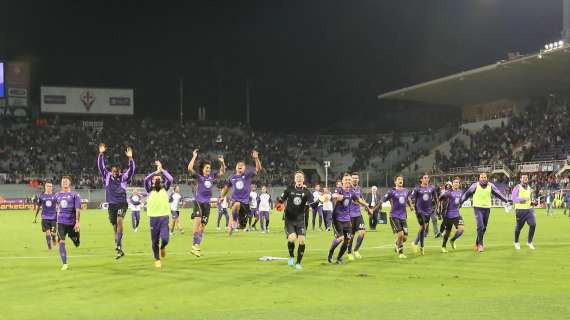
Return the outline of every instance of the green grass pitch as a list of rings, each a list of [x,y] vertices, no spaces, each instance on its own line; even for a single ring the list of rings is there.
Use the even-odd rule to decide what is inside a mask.
[[[191,244],[190,211],[186,208],[181,215],[187,233],[172,237],[162,269],[156,269],[153,265],[147,217],[143,214],[138,234],[132,232],[128,215],[124,240],[125,258],[115,262],[112,229],[103,210],[82,211],[81,248],[68,245],[70,271],[61,271],[57,248],[49,253],[39,224],[32,224],[32,212],[0,211],[0,224],[3,230],[0,250],[0,319],[243,319],[485,319],[567,319],[570,314],[570,219],[558,209],[553,217],[547,217],[544,210],[537,210],[536,251],[532,252],[524,245],[528,228],[524,229],[521,236],[522,250],[516,253],[513,247],[514,216],[501,209],[493,209],[486,237],[486,252],[478,254],[473,251],[475,225],[472,211],[465,208],[462,213],[466,224],[466,234],[458,240],[458,250],[447,254],[439,253],[440,239],[426,239],[426,256],[414,257],[409,245],[418,229],[415,217],[409,215],[410,239],[406,246],[407,260],[398,260],[392,249],[393,236],[387,225],[381,225],[378,232],[368,232],[361,251],[363,259],[341,265],[326,264],[326,254],[333,235],[327,232],[309,232],[303,272],[287,267],[286,261],[257,261],[260,256],[288,256],[279,212],[273,213],[269,234],[239,232],[231,238],[224,232],[215,232],[215,209],[202,245],[203,257],[197,258],[189,254]]]

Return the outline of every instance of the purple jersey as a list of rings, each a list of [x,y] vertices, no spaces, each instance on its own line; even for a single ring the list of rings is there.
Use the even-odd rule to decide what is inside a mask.
[[[455,191],[451,190],[446,190],[441,194],[441,198],[446,198],[447,200],[447,209],[445,213],[445,217],[448,218],[455,218],[459,216],[460,214],[461,201],[462,193],[460,190]]]
[[[81,203],[79,194],[75,192],[59,192],[55,195],[55,199],[59,208],[59,213],[57,217],[57,223],[69,225],[75,225],[76,221],[76,210],[80,209]]]
[[[100,173],[103,179],[106,191],[106,202],[113,204],[119,204],[127,202],[126,190],[127,185],[130,181],[135,171],[135,165],[134,160],[129,160],[129,167],[127,171],[121,174],[117,177],[113,176],[113,175],[106,167],[104,156],[101,152],[98,157],[97,164]]]
[[[238,201],[244,204],[249,204],[250,198],[250,190],[252,177],[256,175],[255,169],[251,167],[248,167],[243,175],[234,175],[229,178],[226,182],[226,186],[233,188],[232,193],[230,199],[232,201]]]
[[[333,210],[333,217],[336,221],[343,222],[347,222],[351,220],[351,206],[354,200],[356,200],[359,198],[351,188],[347,192],[341,188],[337,188],[336,193],[343,196],[343,200],[337,200],[335,206]]]
[[[390,200],[391,206],[390,217],[395,218],[403,219],[407,219],[407,211],[406,206],[409,195],[409,191],[405,188],[398,189],[394,188],[386,193],[383,198],[383,202]]]
[[[357,217],[361,216],[361,208],[359,203],[352,201],[350,207],[350,216],[353,217]],[[362,196],[361,188],[358,186],[354,187],[351,187],[351,189],[354,194],[357,198],[361,198]]]
[[[216,172],[212,172],[209,176],[203,176],[197,173],[192,176],[197,180],[198,187],[196,191],[195,198],[198,203],[203,204],[209,204],[211,200],[212,196],[212,188],[215,184],[215,180],[217,179],[218,175]]]
[[[37,204],[42,207],[42,213],[41,215],[42,219],[47,220],[55,220],[57,215],[55,194],[53,193],[49,194],[43,193],[38,196]]]
[[[436,188],[432,185],[425,187],[419,186],[415,188],[412,192],[411,197],[413,202],[415,206],[416,213],[420,213],[424,215],[431,215],[433,212],[433,202],[437,197]]]

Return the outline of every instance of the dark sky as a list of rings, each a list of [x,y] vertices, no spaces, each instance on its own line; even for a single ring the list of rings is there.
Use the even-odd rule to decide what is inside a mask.
[[[354,125],[382,123],[377,130],[391,130],[403,127],[403,121],[386,121],[402,115],[402,108],[381,104],[376,99],[377,94],[504,59],[508,51],[537,52],[544,43],[561,38],[562,0],[411,0],[279,1],[275,0],[255,1],[184,1],[117,1],[36,1],[31,4],[15,1],[3,1],[0,25],[0,57],[15,60],[30,60],[33,65],[33,79],[36,89],[42,84],[59,85],[114,87],[131,87],[135,89],[135,111],[137,116],[176,118],[178,113],[178,75],[184,76],[185,91],[184,100],[188,119],[194,118],[196,106],[205,105],[210,118],[244,120],[246,78],[250,80],[252,91],[253,126],[260,128],[275,126],[289,130],[313,131],[328,122],[342,122]]]

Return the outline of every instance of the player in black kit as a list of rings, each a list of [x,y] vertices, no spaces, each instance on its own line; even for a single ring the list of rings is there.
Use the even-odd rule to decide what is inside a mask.
[[[302,270],[301,261],[303,257],[305,248],[305,236],[306,228],[305,224],[306,206],[314,201],[312,194],[304,185],[304,181],[305,177],[303,171],[296,171],[294,177],[294,185],[286,188],[281,196],[276,201],[281,204],[285,203],[284,218],[286,236],[287,234],[288,248],[290,257],[288,263],[289,267],[295,267],[296,270]],[[298,240],[299,246],[298,245],[297,259],[296,264],[294,257],[295,241]]]

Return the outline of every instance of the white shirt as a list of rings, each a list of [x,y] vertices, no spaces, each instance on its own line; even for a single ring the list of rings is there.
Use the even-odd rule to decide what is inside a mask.
[[[258,196],[257,192],[253,191],[251,191],[249,197],[250,195],[250,208],[252,209],[256,209],[257,207],[257,200]]]
[[[173,193],[171,196],[172,200],[171,205],[171,211],[178,211],[179,209],[180,201],[182,198],[182,196],[178,193]]]
[[[314,200],[312,201],[317,202],[318,200],[319,202],[318,206],[322,206],[323,204],[319,201],[321,195],[322,194],[318,191],[314,191],[313,194],[313,198]]]
[[[331,199],[331,195],[330,193],[326,193],[324,194],[323,195],[324,200],[323,203],[323,211],[332,211],[333,209],[333,205]]]
[[[134,195],[130,198],[134,201],[138,201],[139,203],[140,204],[136,205],[132,203],[129,200],[128,204],[129,208],[133,211],[140,211],[143,205],[141,199],[141,197],[137,195]]]
[[[270,194],[266,193],[261,193],[259,196],[260,201],[259,204],[259,210],[264,212],[268,212],[272,209],[271,208],[270,202],[271,198]]]

